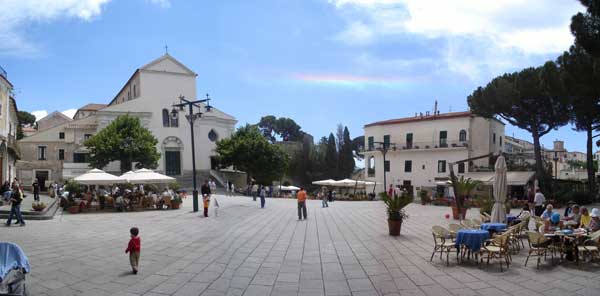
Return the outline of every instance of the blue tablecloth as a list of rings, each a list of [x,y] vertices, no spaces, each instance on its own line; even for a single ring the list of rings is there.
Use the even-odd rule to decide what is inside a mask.
[[[482,245],[485,240],[489,239],[490,236],[488,231],[484,230],[461,229],[457,233],[456,242],[456,246],[459,247],[462,245],[464,245],[468,248],[473,251],[479,251]]]
[[[481,225],[481,229],[484,230],[490,231],[494,231],[496,232],[505,230],[507,228],[507,224],[503,223],[484,223],[482,224]]]
[[[509,224],[517,218],[516,216],[509,214],[506,217],[507,223]]]

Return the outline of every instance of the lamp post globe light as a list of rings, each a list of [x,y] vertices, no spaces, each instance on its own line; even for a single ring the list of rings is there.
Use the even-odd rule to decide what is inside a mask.
[[[195,160],[195,148],[194,125],[194,120],[201,118],[203,113],[201,111],[194,113],[194,107],[196,107],[200,110],[204,107],[200,103],[205,103],[204,108],[205,112],[210,112],[212,108],[209,103],[211,99],[207,93],[206,99],[198,100],[189,100],[182,96],[179,97],[179,103],[174,103],[172,106],[171,116],[174,118],[177,118],[180,111],[184,111],[186,106],[188,109],[188,113],[185,117],[190,125],[191,137],[192,167],[193,179],[193,211],[198,213],[199,207],[198,193],[197,186],[196,162]]]

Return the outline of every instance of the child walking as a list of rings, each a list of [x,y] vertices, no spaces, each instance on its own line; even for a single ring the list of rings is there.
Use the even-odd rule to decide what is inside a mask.
[[[132,269],[133,274],[137,274],[139,267],[139,260],[140,256],[141,244],[140,238],[138,235],[140,230],[136,227],[132,227],[130,230],[131,238],[125,251],[125,253],[129,253],[130,262]]]

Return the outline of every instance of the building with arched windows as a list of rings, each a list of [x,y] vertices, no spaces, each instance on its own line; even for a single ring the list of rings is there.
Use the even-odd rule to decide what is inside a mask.
[[[176,178],[183,183],[191,183],[192,166],[190,125],[186,119],[187,110],[172,113],[172,104],[178,102],[180,96],[190,99],[197,99],[196,73],[191,70],[168,54],[166,54],[136,70],[108,104],[89,104],[79,109],[75,115],[74,120],[57,125],[20,140],[19,145],[23,152],[23,156],[17,167],[19,177],[24,180],[31,180],[44,174],[48,179],[58,181],[74,177],[89,169],[87,159],[89,152],[83,142],[105,127],[118,116],[126,114],[140,118],[143,125],[151,131],[158,141],[157,148],[161,156],[156,170]],[[209,113],[201,107],[193,111],[204,113],[194,123],[196,167],[202,177],[212,175],[218,181],[219,177],[211,169],[215,168],[214,160],[216,141],[228,137],[233,133],[236,122],[235,118],[213,107]],[[104,170],[119,174],[119,163],[110,163]]]
[[[467,112],[437,113],[375,122],[365,125],[365,180],[378,182],[374,191],[379,192],[384,191],[383,185],[385,172],[387,187],[391,184],[412,188],[414,192],[422,188],[432,188],[449,180],[449,164],[457,161],[492,153],[496,155],[503,151],[504,131],[504,125],[500,120],[483,118]],[[456,175],[462,175],[479,170],[484,170],[490,166],[490,158],[454,165]],[[382,153],[377,148],[385,145],[389,148],[384,162]]]

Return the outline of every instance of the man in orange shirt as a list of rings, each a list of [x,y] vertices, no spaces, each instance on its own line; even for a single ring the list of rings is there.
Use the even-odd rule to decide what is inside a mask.
[[[303,215],[305,220],[306,218],[307,220],[307,215],[306,200],[307,196],[306,192],[304,188],[300,188],[299,192],[297,193],[298,209],[298,214],[299,220],[302,220]]]

